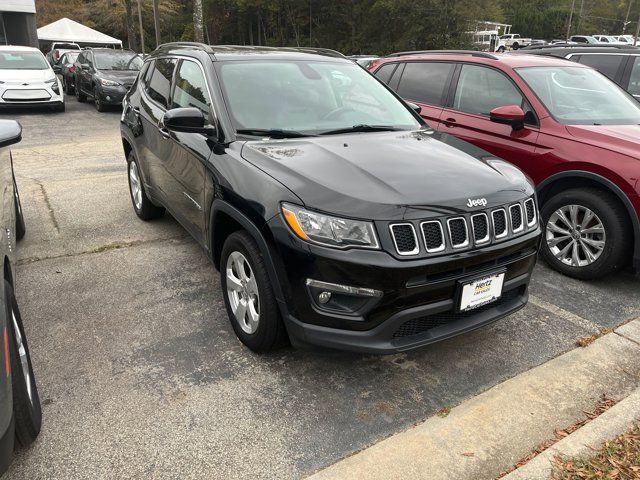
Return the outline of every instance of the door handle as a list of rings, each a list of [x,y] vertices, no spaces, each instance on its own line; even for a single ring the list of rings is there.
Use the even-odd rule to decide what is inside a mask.
[[[450,128],[455,127],[457,126],[457,122],[455,118],[450,117],[446,119],[443,122],[445,125],[446,126]]]

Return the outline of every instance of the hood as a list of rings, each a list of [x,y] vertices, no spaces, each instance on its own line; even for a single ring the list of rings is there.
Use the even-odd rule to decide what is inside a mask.
[[[20,84],[26,83],[33,84],[38,84],[42,83],[46,80],[53,78],[55,75],[52,69],[48,68],[49,69],[37,70],[0,70],[0,82],[4,82],[5,85],[10,84]]]
[[[640,158],[640,125],[573,125],[565,127],[570,135],[588,144],[628,155],[635,158]]]
[[[310,208],[341,215],[378,220],[387,220],[412,217],[425,217],[425,210],[437,214],[475,210],[482,207],[468,208],[469,199],[485,198],[488,206],[500,205],[533,193],[532,187],[521,172],[507,164],[509,171],[505,173],[485,161],[496,158],[484,151],[448,135],[426,130],[419,131],[364,133],[295,139],[254,141],[247,142],[242,149],[243,157],[272,176],[290,189]]]
[[[138,74],[138,71],[129,71],[107,70],[101,70],[99,76],[104,79],[113,80],[122,83],[130,84],[134,81]]]

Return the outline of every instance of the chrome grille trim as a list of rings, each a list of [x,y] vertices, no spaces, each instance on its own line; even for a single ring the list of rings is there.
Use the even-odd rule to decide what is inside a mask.
[[[445,250],[446,242],[443,228],[441,222],[438,220],[434,220],[430,221],[420,222],[420,227],[425,248],[428,253],[434,253],[439,252]],[[433,224],[431,223],[437,224],[439,228],[442,240],[442,244],[438,247],[434,249],[428,247],[426,238],[424,234],[424,225],[429,224]]]
[[[490,226],[488,216],[484,213],[478,213],[480,214],[475,214],[471,216],[471,221],[473,233],[474,243],[479,245],[480,244],[484,244],[490,240]],[[486,236],[478,240],[475,239],[475,230],[476,232],[475,219],[478,217],[484,217],[487,223],[486,222],[487,227],[487,231]]]
[[[469,231],[466,219],[463,217],[453,217],[447,219],[447,223],[449,238],[451,242],[451,246],[455,249],[466,248],[469,244]],[[457,245],[453,243],[453,236],[451,230],[451,223],[456,220],[462,220],[465,228],[465,241]]]
[[[415,255],[419,253],[419,245],[415,230],[415,229],[412,223],[396,223],[389,226],[390,231],[393,242],[397,253],[402,256],[406,256]],[[415,244],[415,248],[411,251],[404,252],[399,249],[396,239],[394,228],[400,226],[409,226],[412,232]]]
[[[529,198],[524,202],[525,206],[525,212],[527,212],[527,208],[526,208],[530,203],[533,213],[533,218],[530,222],[529,219],[528,213],[526,214],[527,222],[527,227],[531,228],[532,227],[536,225],[537,221],[537,212],[535,202],[533,198]]]
[[[506,211],[504,208],[499,208],[491,211],[492,226],[495,239],[500,239],[506,237],[508,234],[508,221]],[[495,217],[496,213],[502,213],[504,216],[505,227],[503,232],[499,234],[496,232],[495,223]]]
[[[509,206],[509,223],[511,227],[511,231],[515,234],[523,231],[524,229],[525,221],[521,204],[517,203]],[[513,228],[513,224],[512,209],[516,208],[519,209],[521,222],[519,228]]]

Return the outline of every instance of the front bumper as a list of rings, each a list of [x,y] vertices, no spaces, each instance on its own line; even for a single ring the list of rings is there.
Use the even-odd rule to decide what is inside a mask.
[[[53,106],[64,104],[64,96],[60,80],[56,78],[57,91],[53,89],[51,83],[35,83],[27,85],[15,84],[6,84],[0,85],[0,107]]]
[[[285,322],[292,343],[297,346],[312,345],[364,352],[387,353],[403,351],[418,347],[478,328],[516,311],[526,305],[531,272],[535,264],[540,232],[538,228],[526,234],[498,244],[439,257],[400,261],[384,251],[351,250],[343,251],[309,245],[294,238],[275,218],[269,223],[281,260],[278,274],[286,306]],[[498,270],[505,272],[502,298],[490,304],[467,312],[458,312],[458,297],[461,282],[480,278]],[[354,308],[346,312],[329,304],[321,305],[306,284],[306,279],[377,290],[383,293],[379,297],[353,302],[339,302]]]
[[[100,99],[104,104],[113,105],[121,105],[122,101],[128,90],[125,86],[119,85],[121,86],[98,86],[98,95],[100,95]]]

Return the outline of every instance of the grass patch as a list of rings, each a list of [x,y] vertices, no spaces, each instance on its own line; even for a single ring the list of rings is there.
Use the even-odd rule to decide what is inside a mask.
[[[640,479],[640,423],[635,425],[633,429],[604,444],[593,456],[586,458],[565,459],[557,456],[554,459],[554,468],[551,479],[556,480],[597,480],[602,479],[635,480]]]

